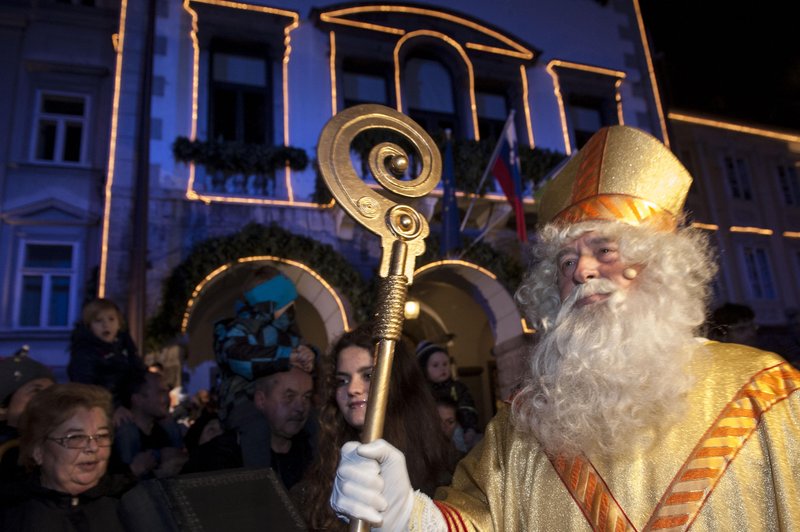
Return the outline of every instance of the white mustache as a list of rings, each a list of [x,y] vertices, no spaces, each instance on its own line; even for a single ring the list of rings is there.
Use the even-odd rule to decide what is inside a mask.
[[[562,303],[561,312],[567,311],[573,307],[579,301],[584,298],[597,294],[612,294],[620,289],[613,281],[607,279],[592,279],[576,287]]]

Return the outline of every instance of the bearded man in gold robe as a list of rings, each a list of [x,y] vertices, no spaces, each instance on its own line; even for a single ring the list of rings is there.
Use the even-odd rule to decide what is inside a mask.
[[[331,503],[338,513],[362,519],[383,530],[466,531],[617,531],[630,530],[757,531],[800,530],[800,373],[777,355],[744,346],[711,342],[694,336],[704,320],[716,267],[705,236],[695,229],[678,226],[691,177],[671,152],[656,139],[634,128],[618,126],[601,130],[553,178],[541,199],[540,230],[534,250],[534,265],[515,296],[531,322],[538,323],[541,337],[530,356],[528,376],[520,392],[492,420],[481,443],[458,465],[451,487],[438,489],[435,502],[409,487],[403,455],[383,440],[361,445],[353,441],[344,446]]]

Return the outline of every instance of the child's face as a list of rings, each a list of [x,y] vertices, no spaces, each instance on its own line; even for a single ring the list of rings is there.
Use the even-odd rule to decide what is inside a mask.
[[[451,377],[450,368],[450,362],[449,357],[446,353],[439,351],[430,356],[428,360],[426,369],[428,378],[432,383],[440,383],[445,381]]]
[[[119,317],[115,311],[111,310],[101,310],[94,317],[90,324],[90,328],[93,334],[104,341],[110,343],[116,340],[120,327]]]
[[[437,409],[441,420],[441,426],[444,433],[448,439],[452,439],[454,433],[457,426],[457,422],[455,409],[446,405],[437,405]]]

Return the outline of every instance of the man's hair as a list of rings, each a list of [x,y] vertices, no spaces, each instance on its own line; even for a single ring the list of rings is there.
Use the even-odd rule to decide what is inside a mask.
[[[85,304],[82,310],[82,321],[86,326],[91,325],[92,322],[100,312],[107,311],[111,311],[116,312],[120,327],[123,327],[124,323],[124,319],[121,311],[118,305],[109,299],[101,298],[97,298]]]
[[[543,330],[549,329],[561,306],[558,284],[557,256],[562,247],[590,231],[595,231],[618,242],[621,259],[627,264],[645,266],[637,279],[638,283],[656,283],[668,287],[677,286],[692,292],[690,300],[702,304],[686,310],[701,324],[704,320],[711,293],[711,282],[716,274],[717,268],[707,237],[700,229],[683,228],[673,232],[662,231],[648,225],[632,226],[625,223],[597,221],[561,226],[550,224],[542,229],[532,251],[533,264],[514,297],[524,310],[530,323],[537,324]],[[654,305],[668,305],[671,291],[656,291],[660,298]]]
[[[109,422],[109,428],[112,428],[111,418],[112,398],[109,391],[99,386],[87,384],[70,382],[62,384],[55,384],[39,392],[31,398],[20,420],[20,462],[32,471],[37,465],[33,457],[35,447],[42,444],[54,429],[66,421],[75,414],[77,410],[82,408],[88,410],[99,407],[105,414]]]
[[[746,305],[733,303],[726,303],[713,311],[711,318],[713,324],[719,326],[728,326],[747,321],[751,321],[755,319],[755,313],[752,308]]]
[[[276,385],[279,378],[280,374],[285,373],[291,370],[285,370],[287,371],[274,373],[259,378],[254,381],[253,385],[253,389],[254,393],[261,391],[265,396],[269,396]]]
[[[129,409],[132,409],[132,397],[143,390],[148,383],[148,379],[155,378],[162,379],[161,375],[150,371],[137,369],[130,372],[128,378],[122,385],[120,391],[120,401],[123,406]]]
[[[516,295],[530,321],[540,326],[540,337],[529,359],[530,374],[511,405],[515,426],[521,430],[531,430],[547,451],[555,454],[597,451],[605,454],[621,452],[634,440],[649,438],[652,433],[641,429],[666,425],[679,415],[683,406],[680,400],[693,383],[688,367],[693,355],[697,330],[704,322],[711,281],[716,271],[706,239],[699,231],[688,229],[670,232],[609,222],[586,222],[566,227],[546,227],[534,249],[535,263]],[[594,279],[579,286],[562,304],[558,288],[557,261],[558,251],[588,231],[617,242],[622,264],[641,266],[634,285],[628,291],[616,290],[605,302],[586,307],[574,307],[574,300],[586,288],[618,289],[610,279]]]

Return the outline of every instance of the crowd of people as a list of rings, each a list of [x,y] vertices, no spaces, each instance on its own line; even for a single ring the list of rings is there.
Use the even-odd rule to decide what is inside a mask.
[[[105,298],[87,303],[72,336],[67,383],[56,383],[51,370],[24,352],[0,360],[0,530],[41,531],[125,530],[125,497],[143,482],[235,468],[271,468],[310,530],[347,530],[350,518],[362,519],[378,530],[468,531],[653,529],[736,530],[792,530],[800,514],[799,454],[800,373],[777,355],[743,345],[754,331],[753,316],[733,307],[713,314],[710,331],[719,342],[696,337],[706,320],[716,266],[704,235],[681,225],[681,210],[692,178],[663,145],[635,128],[616,127],[601,130],[554,177],[541,200],[540,230],[532,252],[535,261],[515,296],[530,322],[538,325],[537,343],[527,355],[528,371],[518,390],[484,427],[468,387],[456,379],[447,346],[423,339],[414,348],[397,342],[382,439],[362,444],[374,360],[375,332],[368,322],[343,333],[324,354],[304,341],[293,318],[297,287],[279,271],[264,267],[252,271],[232,312],[214,325],[214,348],[219,378],[213,390],[171,409],[168,385],[158,367],[146,367],[124,326],[120,308]]]
[[[327,354],[301,341],[292,310],[298,293],[289,279],[273,268],[263,267],[252,271],[232,314],[214,325],[214,348],[219,376],[214,390],[173,406],[161,365],[146,366],[125,327],[120,309],[109,299],[97,299],[86,304],[72,335],[67,383],[57,384],[50,369],[23,352],[0,361],[0,419],[0,530],[68,530],[123,530],[125,494],[142,481],[237,468],[271,468],[298,507],[307,508],[307,523],[310,529],[347,528],[328,505],[341,444],[358,437],[363,428],[373,366],[374,335],[369,323],[342,334]],[[437,399],[459,400],[451,416],[465,408],[469,411],[468,435],[477,433],[477,414],[466,387],[440,371],[433,378],[428,361],[443,355],[449,373],[447,349],[424,341],[415,356],[401,345],[396,354],[386,438],[409,456],[413,485],[432,496],[436,487],[448,483],[460,455],[452,434],[458,422],[453,418],[445,431],[436,403]]]

